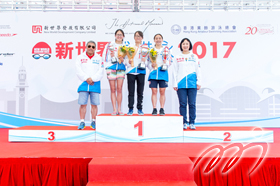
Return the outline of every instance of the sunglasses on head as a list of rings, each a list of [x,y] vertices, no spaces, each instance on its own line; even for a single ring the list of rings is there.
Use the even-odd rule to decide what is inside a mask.
[[[95,46],[94,45],[90,46],[92,45],[88,45],[88,48],[92,48],[95,49]]]

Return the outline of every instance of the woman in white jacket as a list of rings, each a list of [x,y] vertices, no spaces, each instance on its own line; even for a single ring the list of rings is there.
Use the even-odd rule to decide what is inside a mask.
[[[136,53],[133,59],[134,60],[129,60],[127,64],[126,63],[127,67],[126,74],[127,72],[128,94],[128,104],[129,110],[127,114],[127,115],[131,115],[133,114],[135,85],[135,82],[137,82],[137,103],[138,115],[144,115],[143,111],[142,110],[143,94],[145,82],[146,67],[146,61],[147,62],[146,58],[141,56],[142,44],[143,37],[143,33],[140,31],[136,31],[134,35],[135,43],[134,47]],[[145,66],[145,67],[139,68],[138,69],[138,65],[142,62]]]
[[[165,115],[164,108],[166,96],[165,98],[165,91],[167,86],[168,88],[168,68],[170,65],[172,61],[172,57],[171,52],[167,46],[168,54],[167,59],[163,59],[163,54],[166,48],[162,46],[163,38],[164,37],[160,34],[156,34],[154,37],[155,46],[152,50],[156,51],[157,55],[156,61],[157,62],[153,63],[149,55],[148,62],[148,66],[150,70],[149,79],[148,77],[149,85],[150,89],[151,87],[152,93],[152,102],[153,108],[152,115],[157,115],[157,107],[156,109],[157,101],[157,97],[158,87],[159,85],[160,101],[160,107],[159,114],[161,115]]]
[[[201,87],[201,75],[200,66],[197,55],[196,55],[191,52],[192,48],[192,43],[188,38],[184,38],[180,43],[180,50],[183,52],[175,58],[173,65],[174,72],[173,73],[173,81],[174,79],[173,85],[174,89],[177,93],[179,99],[180,107],[180,113],[183,117],[183,129],[187,129],[188,122],[190,126],[190,129],[194,130],[196,129],[194,125],[196,116],[196,100],[197,92]],[[187,120],[187,103],[189,106],[189,122]]]
[[[105,67],[110,86],[111,94],[111,100],[113,108],[113,112],[112,115],[123,115],[125,114],[121,111],[122,95],[122,91],[123,83],[125,76],[125,71],[126,69],[124,64],[125,60],[123,57],[119,57],[118,54],[118,50],[120,46],[124,45],[123,42],[124,34],[123,30],[119,29],[115,31],[115,41],[111,42],[106,45],[102,56],[105,62]],[[116,101],[118,104],[118,108],[116,108]],[[110,45],[113,49],[112,52],[110,49]],[[117,62],[120,61],[121,63]]]

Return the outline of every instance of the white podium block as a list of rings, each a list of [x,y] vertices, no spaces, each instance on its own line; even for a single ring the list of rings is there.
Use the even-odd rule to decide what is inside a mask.
[[[274,141],[273,130],[252,130],[255,128],[249,127],[197,127],[197,130],[192,131],[190,130],[184,130],[184,142],[187,143],[243,143],[241,142],[248,143],[264,143],[262,142],[273,143]]]
[[[102,114],[97,116],[96,137],[96,142],[183,142],[183,126],[182,122],[183,120],[182,116],[175,114],[167,114],[164,116],[153,116],[150,114],[146,114],[143,116],[134,115],[132,116],[123,115],[125,116],[112,116],[109,114]]]
[[[24,126],[26,127],[22,127],[15,129],[13,129],[9,130],[9,141],[12,142],[95,142],[95,130],[93,130],[88,127],[85,128],[87,129],[82,130],[78,130],[76,126],[75,127],[67,126],[53,126],[55,127],[47,126]]]

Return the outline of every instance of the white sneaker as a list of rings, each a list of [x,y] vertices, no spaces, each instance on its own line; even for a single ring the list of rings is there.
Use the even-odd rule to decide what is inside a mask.
[[[183,129],[186,130],[187,128],[187,123],[184,123],[183,125]]]
[[[195,124],[190,124],[190,128],[191,130],[195,130],[197,128],[193,125]]]

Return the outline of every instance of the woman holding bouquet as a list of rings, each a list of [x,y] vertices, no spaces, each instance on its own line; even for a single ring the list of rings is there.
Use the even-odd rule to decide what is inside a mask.
[[[115,41],[111,42],[106,45],[102,55],[104,59],[107,76],[107,77],[109,81],[111,93],[111,100],[113,108],[113,112],[112,115],[123,115],[125,114],[121,111],[122,93],[123,82],[125,77],[125,71],[126,69],[124,63],[124,55],[121,55],[120,48],[124,45],[123,42],[124,34],[123,30],[119,29],[115,31]],[[116,101],[118,105],[118,108],[116,108]]]
[[[180,43],[180,49],[182,53],[180,55],[176,56],[176,60],[174,61],[173,84],[174,90],[177,91],[180,107],[180,113],[183,117],[183,128],[187,130],[187,103],[189,106],[189,123],[190,129],[194,130],[196,129],[194,125],[195,120],[196,116],[196,100],[197,92],[201,87],[201,75],[200,66],[197,55],[196,55],[191,52],[192,48],[192,43],[188,38],[184,38]]]
[[[165,94],[166,87],[168,87],[168,68],[172,61],[172,57],[171,52],[168,48],[169,47],[163,47],[162,44],[163,40],[163,36],[160,34],[156,34],[154,37],[155,47],[150,50],[148,61],[148,66],[150,70],[149,79],[148,77],[149,85],[150,89],[151,87],[152,93],[152,102],[153,108],[152,115],[157,115],[157,107],[156,109],[157,102],[157,98],[158,86],[159,84],[160,102],[160,107],[159,114],[161,115],[165,115],[164,109],[165,99],[166,99]]]
[[[147,51],[146,52],[146,56],[148,53],[148,48],[144,49],[145,45],[141,46],[143,38],[143,33],[140,31],[136,31],[134,35],[135,43],[135,45],[128,48],[127,56],[129,60],[127,64],[126,63],[127,67],[126,74],[127,72],[128,93],[129,91],[128,100],[128,106],[129,110],[127,114],[128,115],[133,115],[135,84],[136,81],[137,83],[137,103],[138,115],[144,115],[143,111],[142,110],[143,94],[145,82],[146,66],[146,58],[145,53],[143,57],[144,50],[142,53],[142,49]]]

